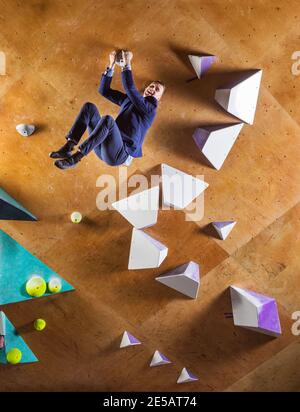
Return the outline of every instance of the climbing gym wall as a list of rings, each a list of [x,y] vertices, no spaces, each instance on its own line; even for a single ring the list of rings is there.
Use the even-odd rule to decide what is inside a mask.
[[[0,0],[0,358],[0,391],[299,391],[300,330],[294,326],[300,310],[299,205],[300,114],[297,96],[299,85],[297,59],[300,6],[298,1],[144,0],[121,1],[69,0]],[[94,102],[102,115],[117,116],[119,108],[97,93],[101,74],[106,69],[111,51],[121,49],[133,51],[132,70],[139,91],[152,80],[161,79],[167,87],[158,107],[157,116],[143,144],[143,157],[134,159],[129,166],[110,167],[92,153],[73,169],[65,171],[55,168],[48,152],[60,147],[82,104]],[[122,91],[121,70],[116,66],[112,86]],[[104,189],[110,207],[100,208]],[[175,175],[183,185],[169,185]],[[138,188],[142,175],[149,186]],[[160,181],[151,182],[153,176],[160,176]],[[202,208],[193,211],[192,204]]]

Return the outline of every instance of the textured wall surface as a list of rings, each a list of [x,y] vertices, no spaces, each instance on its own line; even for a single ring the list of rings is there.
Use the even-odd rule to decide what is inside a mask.
[[[39,358],[39,364],[0,368],[0,390],[140,391],[300,390],[300,372],[299,368],[300,338],[291,334],[292,313],[300,309],[300,238],[300,172],[300,108],[297,98],[300,78],[291,73],[292,55],[299,47],[300,1],[144,0],[117,1],[113,0],[0,0],[0,49],[6,55],[6,74],[0,77],[0,185],[40,219],[37,223],[0,221],[0,227],[76,287],[76,291],[68,294],[1,307]],[[143,158],[135,160],[128,170],[129,176],[139,172],[148,177],[164,162],[194,175],[203,175],[210,186],[205,193],[205,214],[201,221],[186,221],[184,211],[160,211],[158,224],[146,231],[169,247],[169,256],[157,270],[127,271],[131,227],[117,212],[97,210],[97,177],[107,173],[118,178],[118,168],[107,167],[92,154],[73,169],[65,172],[55,169],[47,153],[59,147],[82,103],[88,100],[96,103],[101,113],[116,116],[118,108],[96,93],[99,78],[107,63],[109,52],[115,48],[129,48],[134,54],[132,67],[138,88],[151,79],[162,79],[169,88],[160,104],[158,116],[145,141]],[[230,123],[237,121],[214,102],[214,90],[232,77],[234,72],[261,67],[264,71],[254,126],[245,126],[219,173],[203,164],[192,137],[193,129],[201,124]],[[265,293],[277,299],[283,332],[280,338],[274,339],[236,327],[223,314],[231,311],[228,286],[232,284]],[[197,261],[201,267],[202,281],[198,300],[189,300],[153,280],[157,275],[189,260]],[[203,79],[188,82],[195,74],[187,58],[189,52],[204,52],[218,55],[218,60]],[[211,220],[238,220],[230,236],[223,242],[207,234],[205,227]],[[125,328],[140,339],[144,345],[126,350],[117,349]],[[149,368],[151,357],[156,348],[170,358],[174,364],[158,368]],[[184,365],[201,379],[189,385],[176,385],[177,376]],[[37,124],[38,131],[26,139],[16,133],[15,125],[26,122]],[[46,318],[48,326],[42,333],[35,332],[27,325],[37,317]],[[68,214],[79,209],[86,219],[79,225],[72,225]],[[114,88],[121,87],[119,71],[115,70]]]

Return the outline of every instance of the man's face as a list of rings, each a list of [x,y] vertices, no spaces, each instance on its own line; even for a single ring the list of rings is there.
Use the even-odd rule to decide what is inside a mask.
[[[159,83],[153,82],[150,85],[145,88],[143,96],[145,97],[149,96],[153,96],[154,97],[159,101],[161,98],[164,92],[164,86]]]

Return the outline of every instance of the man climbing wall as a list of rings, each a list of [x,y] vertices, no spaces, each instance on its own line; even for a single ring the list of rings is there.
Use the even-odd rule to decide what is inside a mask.
[[[58,150],[49,154],[51,158],[57,159],[54,164],[61,169],[72,168],[93,150],[99,158],[109,165],[116,166],[124,164],[129,165],[134,157],[142,157],[142,146],[147,132],[155,118],[158,104],[165,90],[164,84],[159,81],[152,81],[145,89],[142,94],[138,91],[134,83],[131,67],[131,62],[133,55],[130,51],[121,51],[119,59],[122,67],[122,81],[125,93],[110,88],[118,55],[116,51],[112,51],[109,57],[109,64],[102,76],[99,88],[99,94],[121,107],[116,119],[109,115],[101,116],[95,104],[87,102],[82,107],[72,127],[66,137],[67,143]],[[79,146],[77,151],[73,152],[88,127],[89,137]]]

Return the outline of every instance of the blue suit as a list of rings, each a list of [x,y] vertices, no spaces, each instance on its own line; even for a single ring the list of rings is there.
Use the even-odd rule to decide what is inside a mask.
[[[153,123],[156,114],[157,102],[156,98],[150,96],[144,98],[137,89],[134,83],[131,70],[127,69],[122,71],[122,81],[125,93],[110,88],[112,78],[111,71],[108,71],[102,75],[101,81],[98,92],[112,102],[120,106],[119,114],[115,120],[110,116],[105,116],[101,117],[97,108],[93,103],[85,103],[81,109],[79,114],[75,122],[67,136],[67,138],[77,144],[85,131],[88,127],[89,135],[88,139],[79,146],[81,152],[85,155],[94,150],[97,155],[109,165],[114,166],[123,164],[127,159],[129,155],[133,157],[142,157],[142,147],[147,131]]]
[[[156,98],[151,96],[144,98],[136,88],[133,79],[131,70],[122,70],[122,82],[126,94],[110,88],[112,77],[107,75],[103,75],[101,81],[99,89],[99,93],[112,102],[120,106],[121,108],[116,119],[116,123],[121,133],[123,140],[126,145],[129,154],[134,157],[142,157],[142,145],[146,134],[153,122],[156,114],[157,102]]]

